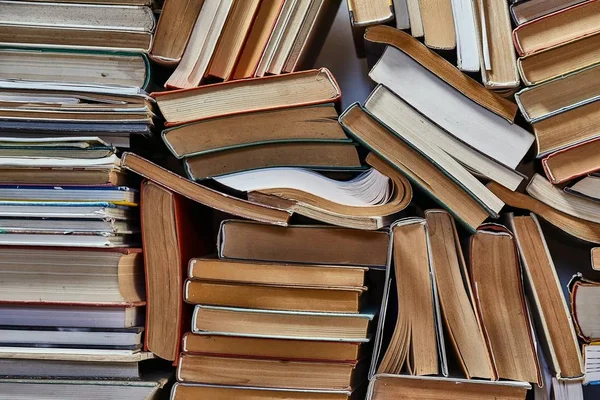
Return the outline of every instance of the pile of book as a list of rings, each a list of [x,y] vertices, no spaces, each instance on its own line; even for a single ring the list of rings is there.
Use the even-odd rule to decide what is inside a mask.
[[[193,88],[207,81],[224,81],[293,72],[312,65],[328,32],[333,16],[339,7],[339,0],[299,0],[295,1],[273,0],[268,1],[252,0],[241,1],[229,0],[170,0],[165,2],[158,24],[154,43],[150,55],[157,63],[177,67],[164,85],[168,88]]]

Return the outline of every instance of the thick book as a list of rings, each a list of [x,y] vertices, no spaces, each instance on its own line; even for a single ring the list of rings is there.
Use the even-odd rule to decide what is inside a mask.
[[[381,374],[374,377],[370,382],[367,396],[367,400],[411,400],[417,398],[459,400],[525,400],[528,392],[531,388],[531,384],[524,382],[467,380],[463,379],[421,376],[395,375]]]
[[[574,179],[600,170],[600,166],[597,155],[600,150],[600,138],[594,138],[594,139],[580,143],[570,147],[552,153],[542,159],[542,165],[547,178],[552,184],[561,184]]]
[[[190,181],[137,155],[132,153],[123,153],[122,160],[122,167],[135,173],[189,199],[227,213],[260,221],[286,226],[291,213],[273,208],[263,206],[236,198]]]
[[[296,142],[270,143],[227,149],[187,158],[184,161],[184,166],[188,176],[193,180],[200,180],[244,172],[260,171],[269,168],[284,167],[314,169],[358,169],[362,167],[356,145],[350,141],[336,142],[321,142],[300,141]]]
[[[526,305],[517,248],[514,237],[504,226],[489,224],[482,226],[470,239],[470,276],[474,294],[475,305],[489,338],[491,352],[499,378],[537,383],[541,381],[541,374],[533,336],[531,323]],[[504,282],[501,286],[497,282]]]
[[[334,103],[338,101],[341,95],[340,88],[331,73],[325,67],[318,70],[301,71],[295,73],[206,85],[198,88],[153,93],[156,102],[166,121],[168,126],[209,118],[254,111],[277,109],[282,107]],[[238,97],[236,102],[231,102],[231,95]]]
[[[142,255],[140,249],[74,249],[1,247],[0,251],[4,281],[11,284],[3,285],[0,291],[0,302],[4,303],[68,305],[72,304],[92,306],[97,305],[143,305],[145,301],[143,265]],[[6,235],[1,233],[0,241]]]
[[[521,56],[527,55],[539,51],[573,41],[577,39],[595,34],[600,32],[600,3],[594,0],[589,0],[557,11],[520,25],[513,32],[515,47]]]
[[[321,225],[298,225],[283,227],[241,220],[226,220],[221,223],[217,245],[219,257],[230,259],[264,261],[300,263],[314,263],[340,265],[350,265],[379,268],[383,268],[387,265],[388,253],[390,238],[388,232],[378,231],[361,231],[352,229]]]
[[[151,45],[155,22],[154,16],[150,7],[140,6],[124,6],[100,4],[85,5],[72,3],[49,4],[40,2],[2,1],[0,5],[0,43],[20,46],[78,48],[88,49],[93,48],[102,48],[113,51],[118,50],[130,50],[138,52],[147,52]]]
[[[538,215],[556,227],[581,240],[593,243],[600,243],[600,224],[595,223],[575,217],[560,211],[537,200],[530,196],[520,193],[511,191],[491,181],[487,186],[509,206],[530,211]]]
[[[240,358],[182,354],[180,358],[176,376],[179,382],[199,382],[208,384],[229,385],[299,389],[332,390],[351,390],[355,381],[354,375],[356,363],[346,362],[331,362],[297,361],[270,359]]]
[[[169,380],[169,374],[149,374],[142,376],[141,380],[106,380],[100,381],[96,380],[74,379],[70,380],[60,379],[16,379],[6,378],[0,379],[0,391],[9,398],[15,398],[26,396],[32,398],[39,397],[40,393],[52,393],[55,399],[68,400],[78,400],[82,398],[98,398],[138,400],[153,400],[162,395],[168,395],[166,387]]]
[[[442,317],[446,329],[449,333],[448,337],[460,366],[466,378],[470,379],[475,377],[495,380],[497,375],[494,362],[491,356],[488,337],[479,315],[474,308],[475,301],[472,287],[468,275],[468,271],[453,218],[446,211],[433,209],[425,211],[425,217],[427,222],[432,264],[439,297]]]
[[[600,298],[600,282],[590,280],[583,277],[581,273],[577,273],[569,283],[570,300],[573,319],[578,336],[586,343],[591,343],[598,342],[600,338],[600,325],[595,317],[596,304]]]
[[[388,22],[394,18],[394,10],[390,0],[377,0],[368,2],[353,0],[347,0],[348,9],[349,11],[351,24],[354,26],[361,26],[376,25]]]
[[[432,121],[459,139],[499,162],[514,169],[524,157],[534,141],[534,137],[529,132],[481,106],[450,86],[442,79],[430,73],[406,53],[395,48],[388,47],[369,75],[375,82],[384,85]]]
[[[188,157],[223,150],[270,143],[305,142],[332,142],[351,141],[337,122],[338,115],[333,103],[321,105],[291,107],[274,110],[249,112],[231,116],[218,117],[166,129],[162,133],[163,140],[173,154],[178,158]]]
[[[499,183],[512,190],[516,190],[525,177],[513,169],[505,166],[454,137],[446,131],[428,120],[383,85],[378,85],[364,103],[364,107],[372,114],[391,128],[400,136],[404,137],[408,140],[411,136],[405,136],[408,131],[415,129],[417,119],[419,126],[419,138],[429,143],[422,144],[412,141],[414,146],[424,152],[434,146],[438,147],[462,165],[479,174]],[[464,179],[457,179],[465,185],[479,186],[468,176]],[[463,171],[451,162],[446,161],[445,165],[449,165],[455,171],[459,171],[463,174],[471,174],[471,172]],[[414,115],[412,119],[407,118],[408,115]],[[397,112],[398,108],[403,112]]]
[[[304,265],[286,263],[253,261],[242,261],[212,258],[192,258],[189,263],[188,278],[194,280],[199,280],[231,282],[250,284],[277,285],[295,285],[311,287],[331,286],[354,287],[364,287],[366,267],[337,265],[303,264]]]
[[[473,231],[485,220],[490,216],[490,212],[451,178],[418,151],[410,146],[361,108],[357,103],[347,109],[340,117],[340,122],[350,135],[354,137],[371,151],[376,154],[408,178],[414,184],[448,210],[469,229]],[[440,182],[436,185],[424,184],[431,181]]]
[[[531,0],[529,1],[519,1],[510,5],[511,14],[517,26],[533,20],[579,3],[583,2],[585,0]]]
[[[537,85],[559,77],[599,63],[600,61],[599,51],[600,47],[600,34],[595,34],[535,53],[518,59],[518,66],[522,81],[527,86]]]
[[[296,360],[347,361],[354,361],[360,358],[361,342],[346,342],[269,338],[258,338],[238,336],[213,335],[200,332],[184,334],[182,345],[182,351],[191,354],[212,354],[224,356],[238,356],[250,358],[271,358]]]
[[[452,3],[442,0],[432,0],[428,1],[420,1],[420,8],[424,34],[424,41],[425,45],[431,48],[441,50],[453,50],[457,44],[457,40],[454,22]]]
[[[397,219],[397,215],[409,205],[413,194],[411,185],[407,178],[373,153],[368,153],[365,162],[373,167],[348,181],[341,181],[330,179],[313,172],[304,171],[302,178],[296,182],[291,182],[282,174],[274,175],[284,179],[279,183],[268,178],[260,190],[247,192],[249,200],[262,204],[284,209],[316,220],[343,227],[368,230],[376,230],[388,225]],[[368,199],[361,197],[367,194],[364,190],[366,186],[375,189]],[[284,175],[290,175],[299,171],[287,169]],[[267,178],[272,175],[268,172],[256,174]],[[231,177],[222,177],[215,180],[227,180]],[[325,187],[331,188],[334,192],[328,193]],[[244,186],[244,181],[238,183]],[[297,188],[292,187],[299,184]]]
[[[269,310],[234,308],[203,305],[197,305],[192,319],[192,332],[210,335],[299,340],[346,342],[354,343],[359,342],[369,342],[369,326],[374,317],[374,313],[364,312],[359,314],[353,313],[333,313]]]
[[[544,344],[548,350],[550,367],[558,379],[569,380],[578,380],[583,376],[581,355],[575,332],[568,307],[565,300],[557,272],[549,252],[547,244],[537,218],[534,214],[527,216],[514,216],[509,214],[509,227],[513,231],[519,251],[530,295],[530,303],[541,328],[537,331],[545,338]]]
[[[311,390],[287,389],[251,387],[247,386],[217,385],[178,383],[174,384],[171,394],[171,400],[191,400],[199,398],[208,398],[216,400],[225,400],[234,398],[237,400],[349,400],[351,395],[351,391]]]
[[[397,314],[392,336],[388,346],[379,364],[378,373],[400,374],[404,369],[411,375],[427,375],[448,374],[436,278],[433,273],[427,222],[420,218],[407,218],[396,222],[391,228],[393,241],[394,270],[397,299]]]
[[[198,232],[201,227],[193,228],[190,201],[150,181],[144,181],[141,190],[141,219],[146,277],[147,305],[145,347],[163,359],[174,361],[178,354],[183,325],[189,320],[189,313],[183,303],[183,286],[188,262],[191,257],[205,254],[210,252],[207,245],[208,241],[200,239]]]
[[[150,52],[150,57],[154,60],[161,64],[170,65],[175,65],[179,63],[188,42],[204,1],[202,0],[169,0],[163,5],[154,36],[152,48]]]
[[[519,74],[517,68],[517,60],[511,33],[512,33],[511,19],[505,3],[501,2],[476,1],[475,6],[479,21],[479,35],[481,42],[481,74],[483,83],[487,88],[494,89],[513,89],[518,87],[520,83]]]
[[[355,287],[325,286],[315,287],[308,286],[245,284],[213,281],[187,280],[185,284],[183,298],[188,303],[232,307],[278,310],[324,312],[358,313],[364,300],[362,296],[366,288]]]
[[[596,64],[589,67],[568,74],[538,85],[526,88],[515,94],[515,99],[523,115],[528,122],[533,123],[595,101],[600,99],[600,90],[594,85],[588,83],[600,79],[600,64]]]

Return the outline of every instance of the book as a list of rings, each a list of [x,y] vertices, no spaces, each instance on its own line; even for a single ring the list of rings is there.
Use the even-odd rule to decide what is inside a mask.
[[[274,0],[266,2],[261,0],[257,14],[249,33],[248,37],[237,62],[233,74],[233,79],[253,78],[267,44],[285,4],[284,0]]]
[[[473,2],[469,0],[451,1],[454,24],[456,32],[457,66],[461,71],[472,72],[480,71],[479,37],[477,16]]]
[[[584,384],[595,384],[595,385],[600,383],[600,372],[597,365],[596,361],[598,357],[598,353],[600,352],[599,345],[595,344],[585,344],[581,347],[583,347],[585,376],[584,380]]]
[[[182,327],[190,319],[183,302],[183,286],[188,262],[191,257],[209,253],[206,242],[200,239],[192,224],[191,206],[188,200],[150,181],[143,181],[141,188],[141,219],[147,299],[145,347],[161,358],[174,361],[178,354]],[[165,314],[165,309],[170,311]]]
[[[132,153],[127,152],[122,155],[121,164],[123,168],[129,170],[170,190],[194,201],[210,206],[215,209],[230,213],[231,214],[267,222],[279,224],[285,226],[290,216],[288,212],[262,206],[233,197],[190,181],[139,156]]]
[[[363,287],[365,282],[365,274],[368,268],[362,267],[338,265],[340,266],[313,264],[314,265],[304,264],[300,265],[294,264],[271,262],[229,260],[214,258],[192,258],[189,263],[188,278],[194,280],[218,281],[251,284],[276,285],[294,285],[312,287],[328,286]]]
[[[175,70],[166,82],[164,88],[171,89],[189,89],[199,86],[207,71],[213,54],[218,41],[232,8],[233,0],[204,0],[201,11],[196,21],[190,37],[180,61]]]
[[[287,210],[316,220],[343,227],[368,230],[374,230],[379,229],[390,224],[396,219],[398,214],[408,206],[412,198],[412,188],[407,178],[391,166],[372,153],[368,153],[365,161],[373,168],[351,179],[345,186],[341,181],[333,181],[327,180],[329,186],[333,183],[344,186],[359,187],[361,183],[374,184],[378,182],[388,181],[383,190],[375,192],[374,204],[352,205],[342,204],[336,201],[331,201],[324,197],[316,196],[312,189],[305,191],[286,187],[278,188],[264,188],[259,191],[252,191],[248,193],[248,199],[254,202]],[[280,186],[292,186],[285,183]],[[339,193],[339,188],[334,190]],[[364,191],[359,188],[359,193]],[[385,197],[380,196],[385,193]]]
[[[55,304],[74,304],[90,306],[97,305],[143,305],[145,301],[142,251],[134,249],[95,250],[83,249],[47,249],[3,247],[0,251],[2,258],[3,279],[11,284],[4,285],[0,291],[0,301],[6,303]],[[0,242],[3,238],[10,234],[0,234]],[[23,255],[26,254],[29,262],[24,262]],[[23,240],[28,235],[23,233]],[[53,235],[39,235],[46,237]]]
[[[277,110],[258,111],[207,119],[203,121],[177,126],[162,131],[163,140],[172,153],[178,158],[200,155],[216,151],[268,143],[301,142],[332,142],[351,141],[337,122],[338,115],[333,104],[291,107]]]
[[[116,204],[119,203],[123,205],[135,205],[137,201],[137,190],[124,186],[91,186],[87,187],[75,186],[41,186],[7,185],[0,185],[0,199],[5,200],[36,201],[63,201],[67,202],[84,201],[91,199],[108,202]]]
[[[306,287],[294,285],[282,285],[278,286],[272,285],[246,284],[212,281],[187,280],[185,284],[183,299],[190,304],[199,304],[229,307],[260,309],[299,311],[324,312],[358,313],[362,303],[361,297],[366,288],[332,286]]]
[[[571,110],[579,106],[593,102],[600,98],[600,94],[593,85],[589,85],[589,82],[597,79],[600,75],[600,65],[596,64],[578,71],[576,71],[535,86],[526,88],[515,94],[515,98],[523,115],[529,123],[534,123],[543,119],[557,115],[563,112]]]
[[[139,362],[154,358],[154,354],[137,350],[72,349],[1,347],[0,352],[0,363],[4,376],[9,377],[32,378],[57,378],[98,379],[140,379]]]
[[[144,307],[128,305],[118,306],[113,305],[97,306],[60,305],[11,303],[12,304],[0,304],[0,326],[54,327],[59,326],[69,328],[87,328],[108,329],[131,328],[144,325]]]
[[[214,335],[198,333],[189,333],[183,336],[182,350],[186,353],[195,354],[211,354],[225,356],[239,356],[247,358],[266,358],[292,360],[309,360],[307,359],[326,361],[351,361],[359,359],[361,343],[289,339],[267,338],[257,338],[236,336]]]
[[[162,64],[169,65],[176,65],[180,61],[190,37],[204,1],[184,0],[169,0],[163,5],[156,29],[150,55],[152,59]],[[177,26],[177,30],[172,28]]]
[[[481,47],[481,66],[482,80],[485,86],[492,89],[510,89],[518,87],[520,83],[515,52],[511,34],[512,27],[508,7],[502,2],[475,1],[475,6],[479,20]]]
[[[312,105],[336,102],[340,96],[340,90],[331,73],[327,69],[323,68],[319,70],[313,70],[274,76],[215,84],[192,89],[155,93],[153,95],[160,110],[167,122],[168,126],[214,117],[223,116],[245,112],[274,109],[287,106]],[[238,101],[234,102],[229,101],[233,92],[238,97]],[[301,91],[289,89],[302,87]],[[181,104],[187,105],[182,109]]]
[[[209,384],[232,385],[245,385],[259,387],[267,387],[297,389],[348,390],[353,387],[355,363],[318,362],[310,361],[287,361],[264,359],[238,358],[183,354],[180,358],[177,373],[177,379],[181,382],[197,382]]]
[[[571,307],[574,324],[578,335],[584,342],[589,343],[597,342],[600,337],[600,327],[597,321],[596,316],[597,312],[594,306],[598,300],[600,293],[600,283],[584,278],[580,273],[575,275],[569,283],[569,288]]]
[[[552,47],[571,42],[577,39],[598,33],[598,28],[600,21],[597,16],[599,8],[598,3],[594,0],[588,0],[543,16],[518,26],[513,33],[515,46],[519,54],[522,56]]]
[[[369,328],[370,322],[374,317],[374,313],[327,313],[233,308],[203,305],[196,305],[192,321],[192,333],[203,333],[212,336],[229,336],[259,338],[275,338],[280,339],[361,343],[369,341]]]
[[[130,235],[139,233],[139,228],[136,224],[126,220],[122,221],[100,220],[92,221],[69,219],[50,219],[46,220],[42,219],[16,218],[0,218],[0,231],[7,233],[17,233],[59,235],[75,234],[86,235]]]
[[[441,79],[429,73],[404,52],[388,47],[369,75],[375,82],[384,85],[432,121],[459,139],[495,160],[514,169],[526,154],[534,140],[533,135],[518,126],[487,110],[449,86]]]
[[[297,225],[286,227],[257,223],[241,220],[225,220],[221,223],[217,245],[219,257],[229,259],[302,263],[314,263],[338,265],[351,265],[367,267],[384,268],[387,264],[387,258],[389,242],[389,236],[387,232],[379,231],[362,231],[338,227],[314,225]]]
[[[523,83],[528,86],[539,84],[599,63],[600,59],[596,56],[597,52],[600,47],[600,35],[596,35],[588,36],[554,47],[525,56],[518,59],[518,67]]]
[[[453,218],[446,211],[432,209],[424,212],[427,223],[431,254],[432,267],[438,291],[442,318],[460,366],[466,378],[478,377],[495,380],[496,376],[495,366],[490,351],[487,335],[479,315],[474,308],[475,301],[457,231]]]
[[[482,226],[470,240],[470,273],[476,307],[489,338],[491,352],[499,378],[538,383],[542,380],[532,332],[532,328],[525,302],[518,253],[514,237],[504,226],[490,224]],[[496,282],[504,282],[501,286]]]
[[[229,80],[232,76],[238,59],[256,16],[260,2],[259,0],[252,0],[250,1],[234,2],[214,52],[206,75],[224,80]]]
[[[0,379],[0,389],[7,397],[22,396],[39,396],[39,394],[52,392],[56,399],[71,400],[76,400],[82,397],[91,398],[102,396],[109,398],[126,398],[132,400],[150,400],[166,390],[165,386],[168,381],[168,376],[154,375],[142,376],[142,380],[103,380],[105,381],[75,379],[71,380],[57,379]]]
[[[595,271],[600,271],[600,250],[596,247],[595,247],[591,249],[591,261],[592,269],[597,270]]]
[[[245,172],[250,173],[267,169],[279,167],[319,169],[357,169],[362,167],[355,144],[350,142],[321,142],[297,141],[299,142],[270,143],[258,144],[249,146],[232,148],[190,157],[183,160],[187,175],[193,180],[198,180],[233,175]]]
[[[552,389],[556,400],[580,399],[584,399],[583,387],[581,382],[561,381],[553,377],[552,382]]]
[[[536,173],[526,188],[527,193],[532,197],[549,206],[568,215],[584,220],[596,223],[600,223],[600,204],[591,200],[580,197],[564,192],[537,173]]]
[[[395,135],[428,159],[459,185],[462,189],[473,197],[489,211],[490,215],[495,216],[502,208],[504,204],[493,194],[463,166],[464,160],[459,161],[451,156],[450,146],[443,148],[444,139],[439,141],[438,137],[444,137],[448,134],[421,114],[421,113],[399,98],[383,86],[379,85],[364,102],[364,108],[393,131]],[[458,153],[453,153],[454,157],[458,157]]]
[[[455,48],[457,44],[453,15],[453,10],[452,6],[448,1],[441,0],[427,1],[419,1],[419,5],[421,14],[421,20],[423,25],[424,39],[425,45],[433,49],[446,50],[451,50]]]
[[[38,47],[55,47],[88,49],[93,48],[101,48],[113,50],[132,50],[138,52],[149,52],[154,29],[155,20],[150,8],[143,6],[125,6],[98,4],[84,5],[73,3],[62,3],[50,4],[39,2],[17,2],[4,0],[0,5],[1,13],[0,24],[0,43],[11,45]]]
[[[421,189],[435,200],[443,207],[447,209],[470,230],[474,230],[486,219],[490,216],[489,212],[442,171],[415,149],[405,143],[356,104],[348,108],[340,117],[340,122],[350,135],[410,179],[412,183]],[[433,180],[440,183],[435,185],[424,185],[424,182],[433,182]]]
[[[85,220],[106,221],[130,221],[135,220],[135,211],[134,207],[117,205],[109,202],[71,201],[61,201],[19,200],[15,201],[9,200],[2,200],[0,203],[0,217],[8,217],[45,219],[49,218],[58,219]]]
[[[69,137],[41,138],[4,137],[0,139],[0,156],[5,157],[42,157],[48,155],[51,150],[53,156],[57,157],[80,158],[104,158],[113,155],[116,151],[115,147],[97,137]],[[27,98],[22,101],[29,101]]]
[[[41,82],[52,81],[53,85],[64,84],[87,86],[99,85],[106,86],[129,86],[145,89],[150,79],[150,66],[146,55],[127,52],[113,52],[94,50],[83,51],[33,48],[20,48],[0,47],[0,54],[4,61],[0,69],[0,78],[18,81],[36,81]],[[0,42],[2,34],[2,28],[0,24]],[[122,71],[127,71],[126,75]]]
[[[390,1],[388,0],[380,0],[368,2],[353,0],[348,0],[347,3],[352,25],[357,26],[361,26],[374,25],[388,22],[394,18],[394,10]]]
[[[396,23],[395,27],[398,29],[410,29],[410,23],[408,11],[407,0],[393,0],[394,16],[395,14]]]
[[[447,374],[444,342],[441,324],[440,306],[430,252],[427,223],[423,218],[409,218],[397,221],[392,227],[395,284],[397,288],[397,315],[392,337],[378,367],[378,373],[398,374],[405,368],[410,375],[428,375]]]
[[[525,2],[519,2],[515,3],[510,6],[511,13],[516,24],[520,25],[543,16],[553,13],[560,10],[582,2],[584,0],[533,0]]]
[[[531,296],[530,296],[533,312],[536,316],[542,329],[537,330],[544,339],[543,344],[548,350],[550,368],[558,379],[568,380],[579,379],[583,376],[581,355],[575,332],[568,307],[563,296],[561,284],[544,236],[536,216],[532,214],[528,216],[515,216],[508,214],[509,226],[515,237]]]
[[[200,397],[204,397],[216,400],[224,400],[233,398],[241,400],[347,400],[350,398],[350,392],[346,391],[316,390],[283,389],[273,388],[263,388],[215,385],[198,384],[176,383],[173,387],[171,394],[171,400],[191,400]]]
[[[365,109],[403,137],[409,126],[408,120],[404,114],[413,114],[420,121],[419,134],[420,138],[430,143],[425,145],[417,144],[413,141],[413,145],[422,151],[434,144],[458,162],[475,172],[499,183],[512,190],[516,190],[522,181],[524,177],[516,171],[501,164],[472,148],[429,121],[383,85],[378,85],[364,103]],[[468,177],[464,181],[465,185],[474,180]],[[467,171],[462,171],[462,174],[471,174]],[[399,114],[398,109],[406,110]],[[425,125],[429,129],[424,129]]]
[[[112,329],[100,328],[46,327],[14,326],[3,326],[0,326],[0,334],[2,338],[0,341],[0,347],[37,347],[113,349],[132,350],[140,349],[143,328]]]
[[[578,196],[591,200],[596,201],[600,200],[599,186],[600,182],[599,176],[595,174],[590,174],[570,185],[564,188],[565,192]]]
[[[419,38],[424,36],[424,31],[422,17],[420,9],[420,0],[406,0],[410,26],[411,36]]]
[[[592,139],[598,138],[598,133],[596,129],[596,121],[600,119],[600,101],[596,101],[591,103],[581,105],[568,111],[547,118],[533,124],[533,130],[536,136],[537,150],[538,158],[558,150],[573,146]]]
[[[557,210],[527,195],[516,192],[512,192],[493,182],[488,184],[488,187],[509,206],[524,209],[533,212],[563,231],[579,239],[593,243],[600,243],[600,225],[595,223],[583,220],[572,216]]]
[[[481,106],[509,121],[513,121],[519,108],[514,103],[503,98],[497,94],[484,88],[481,84],[462,73],[450,63],[436,53],[429,50],[418,41],[399,30],[384,26],[376,26],[367,28],[365,35],[367,41],[384,44],[394,47],[402,52],[443,81]],[[438,82],[433,78],[432,83]],[[417,66],[410,62],[411,66]]]
[[[367,398],[369,400],[409,400],[417,396],[427,398],[441,398],[455,400],[494,400],[500,398],[510,400],[524,400],[532,386],[525,382],[465,380],[461,379],[423,376],[393,375],[382,374],[376,376],[370,381]]]

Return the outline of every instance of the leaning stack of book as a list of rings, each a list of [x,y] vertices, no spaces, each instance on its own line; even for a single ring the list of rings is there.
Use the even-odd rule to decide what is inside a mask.
[[[374,314],[369,307],[381,302],[381,290],[388,253],[389,237],[386,232],[371,232],[324,226],[298,226],[282,227],[239,220],[224,220],[219,229],[218,258],[191,259],[184,294],[185,301],[195,305],[191,329],[184,337],[177,373],[178,382],[173,389],[172,399],[185,399],[195,397],[251,399],[258,391],[272,394],[283,391],[304,398],[297,393],[310,392],[313,399],[347,399],[355,391],[363,391],[369,364],[368,349],[372,347],[371,337]]]

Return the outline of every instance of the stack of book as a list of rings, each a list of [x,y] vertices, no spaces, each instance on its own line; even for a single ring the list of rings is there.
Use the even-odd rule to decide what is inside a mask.
[[[219,229],[218,258],[191,259],[184,291],[185,302],[196,305],[191,326],[192,332],[185,335],[177,372],[178,381],[173,390],[172,398],[179,399],[194,397],[252,398],[255,390],[274,393],[278,391],[309,392],[314,399],[347,399],[353,391],[364,388],[369,361],[366,351],[370,346],[373,313],[369,311],[369,305],[381,303],[381,287],[388,255],[389,237],[386,232],[370,232],[323,226],[301,226],[281,227],[239,220],[224,220]]]
[[[151,55],[156,62],[177,67],[164,86],[168,88],[191,88],[211,80],[223,81],[289,73],[312,65],[318,53],[339,5],[339,0],[299,0],[295,1],[273,0],[269,1],[249,0],[170,0],[165,3],[159,21]]]

